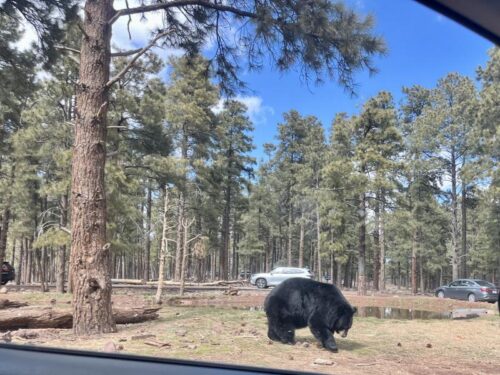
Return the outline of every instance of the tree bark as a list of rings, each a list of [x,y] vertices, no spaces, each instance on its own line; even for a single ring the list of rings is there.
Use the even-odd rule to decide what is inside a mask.
[[[228,183],[225,190],[225,198],[223,214],[222,221],[222,227],[221,240],[222,244],[220,252],[220,280],[227,280],[228,278],[229,249],[230,237],[230,220],[231,198],[231,187],[230,183]]]
[[[322,279],[322,272],[321,251],[321,221],[319,209],[319,204],[316,204],[316,215],[317,247],[317,267],[319,280],[321,283]]]
[[[25,309],[3,310],[0,316],[0,331],[5,330],[26,329],[49,328],[70,328],[75,325],[73,322],[74,318],[71,311],[63,311],[50,308],[29,308]],[[144,308],[121,309],[113,309],[112,313],[114,321],[118,324],[127,324],[144,322],[156,319],[158,316],[157,312],[160,308]]]
[[[452,148],[451,155],[451,181],[452,185],[451,192],[452,218],[452,276],[453,280],[459,279],[459,264],[458,241],[458,214],[457,191],[457,172],[456,157],[455,153],[454,148]]]
[[[57,254],[57,261],[56,284],[56,291],[59,293],[64,293],[65,291],[64,287],[65,281],[66,255],[66,246],[64,245],[58,249]],[[61,197],[60,205],[61,207],[61,214],[60,223],[62,227],[67,227],[68,219],[68,197],[66,194]]]
[[[411,251],[412,249],[411,258],[411,281],[412,295],[416,295],[418,290],[417,289],[417,230],[415,227],[413,230],[412,240],[412,244]]]
[[[185,202],[184,193],[181,191],[179,194],[178,204],[177,211],[177,229],[176,244],[175,265],[174,280],[179,282],[181,272],[182,252],[183,226],[182,224],[184,220],[185,212]]]
[[[145,281],[149,281],[150,277],[150,266],[151,240],[150,235],[151,237],[151,228],[152,206],[152,189],[150,185],[147,190],[146,214],[146,226],[145,251],[144,270],[143,277]]]
[[[377,194],[377,197],[374,210],[375,214],[374,221],[375,227],[373,233],[374,244],[373,249],[373,289],[378,292],[379,289],[380,267],[380,235],[379,231],[380,221],[380,205],[379,201],[380,197],[380,194]]]
[[[301,209],[300,229],[299,244],[299,252],[298,267],[301,268],[303,267],[304,249],[304,236],[305,232],[304,223],[304,216],[303,209]]]
[[[379,287],[380,291],[385,291],[385,217],[384,219],[385,213],[384,196],[382,192],[382,200],[380,209],[379,224],[379,229],[380,251],[380,260]]]
[[[288,222],[288,234],[287,232],[288,237],[287,258],[287,264],[290,268],[292,265],[292,229],[293,211],[293,207],[291,202],[289,203]]]
[[[80,335],[112,332],[116,331],[111,304],[110,257],[110,245],[106,243],[106,205],[105,176],[107,111],[109,94],[107,84],[109,80],[111,27],[108,22],[114,13],[112,0],[103,0],[99,1],[87,0],[84,7],[83,36],[81,45],[79,82],[76,89],[75,141],[73,152],[72,179],[72,236],[71,261],[73,288],[73,329],[75,334]]]
[[[461,204],[461,222],[462,220],[461,237],[462,242],[461,245],[461,258],[462,278],[467,278],[467,187],[464,181],[462,181]]]
[[[366,241],[366,198],[365,193],[361,193],[359,197],[359,203],[358,214],[359,218],[358,239],[358,283],[357,287],[358,291],[358,295],[366,295],[366,277],[365,273]]]
[[[159,266],[158,277],[158,285],[156,294],[155,301],[158,305],[161,301],[161,298],[164,278],[164,274],[165,262],[168,251],[167,228],[167,217],[169,201],[168,196],[168,191],[166,187],[163,188],[164,194],[164,209],[163,213],[162,234],[160,252]]]
[[[28,305],[27,303],[14,301],[10,301],[6,299],[0,299],[0,310],[15,308],[23,307]]]

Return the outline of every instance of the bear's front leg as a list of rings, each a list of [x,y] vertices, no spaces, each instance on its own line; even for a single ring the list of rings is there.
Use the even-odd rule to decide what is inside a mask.
[[[333,335],[328,328],[324,323],[322,318],[318,316],[313,315],[308,321],[308,325],[312,333],[321,343],[323,347],[333,352],[338,352],[338,348]]]

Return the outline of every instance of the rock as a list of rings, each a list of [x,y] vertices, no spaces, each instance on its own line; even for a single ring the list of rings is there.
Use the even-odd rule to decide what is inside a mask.
[[[50,303],[53,307],[57,302],[57,300],[55,299],[52,299],[51,298]]]
[[[8,331],[5,333],[0,334],[0,342],[9,343],[12,341],[12,336],[10,331]]]
[[[28,339],[35,339],[39,337],[39,333],[32,331],[23,331],[25,332],[21,332],[17,335],[19,338]]]
[[[269,339],[267,344],[269,345],[273,345],[273,341],[270,340]]]
[[[307,348],[311,345],[307,342],[303,342],[301,345],[302,347]]]
[[[426,343],[426,348],[432,348],[432,344],[428,343],[427,345]]]
[[[294,360],[294,357],[292,355],[288,355],[288,359],[290,360]]]
[[[188,334],[187,330],[181,329],[183,330],[178,330],[175,332],[177,336],[183,337],[186,336],[187,332]]]
[[[118,342],[126,342],[127,340],[127,338],[120,338],[119,337]]]
[[[315,360],[314,359],[314,364],[318,365],[322,365],[331,366],[335,363],[333,361],[328,359],[323,359],[319,358]]]
[[[116,346],[114,342],[110,341],[104,345],[103,350],[104,352],[113,353],[119,351],[118,347]]]
[[[397,344],[398,347],[402,347],[402,345],[399,341]]]
[[[7,294],[8,292],[7,288],[4,286],[5,287],[1,287],[0,290],[0,294]]]
[[[484,309],[467,309],[464,308],[460,309],[456,309],[452,311],[451,315],[452,319],[468,319],[475,318],[486,315],[488,314],[488,310]]]
[[[129,338],[133,341],[146,339],[155,338],[156,336],[157,335],[149,334],[140,334],[138,335],[134,335]]]

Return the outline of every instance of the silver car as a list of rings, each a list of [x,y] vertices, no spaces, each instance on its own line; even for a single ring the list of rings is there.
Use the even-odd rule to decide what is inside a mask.
[[[440,298],[450,298],[454,299],[467,300],[471,302],[480,301],[484,301],[494,303],[497,301],[499,291],[495,285],[486,281],[477,279],[459,279],[447,285],[442,286],[436,289],[435,295]]]
[[[308,269],[304,268],[283,267],[279,267],[274,269],[268,273],[260,273],[251,275],[250,283],[257,286],[259,288],[266,288],[270,286],[274,286],[278,285],[285,280],[296,277],[312,279],[313,275]]]

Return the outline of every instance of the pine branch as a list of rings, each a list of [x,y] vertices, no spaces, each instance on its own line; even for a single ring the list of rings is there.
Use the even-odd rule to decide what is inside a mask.
[[[241,17],[256,18],[258,14],[251,12],[245,11],[231,6],[215,3],[205,0],[176,0],[168,2],[146,5],[137,7],[118,10],[109,21],[110,26],[120,17],[139,13],[144,13],[172,8],[177,8],[187,6],[199,6],[216,10],[231,13]]]
[[[133,55],[141,51],[142,49],[143,48],[139,48],[137,49],[126,51],[121,51],[115,52],[111,54],[111,57],[125,57]]]
[[[106,85],[107,88],[109,88],[115,83],[121,79],[133,66],[140,57],[155,45],[156,42],[163,37],[167,36],[169,33],[169,31],[165,31],[156,35],[146,46],[141,49],[137,53],[123,69],[114,77],[110,79]]]

